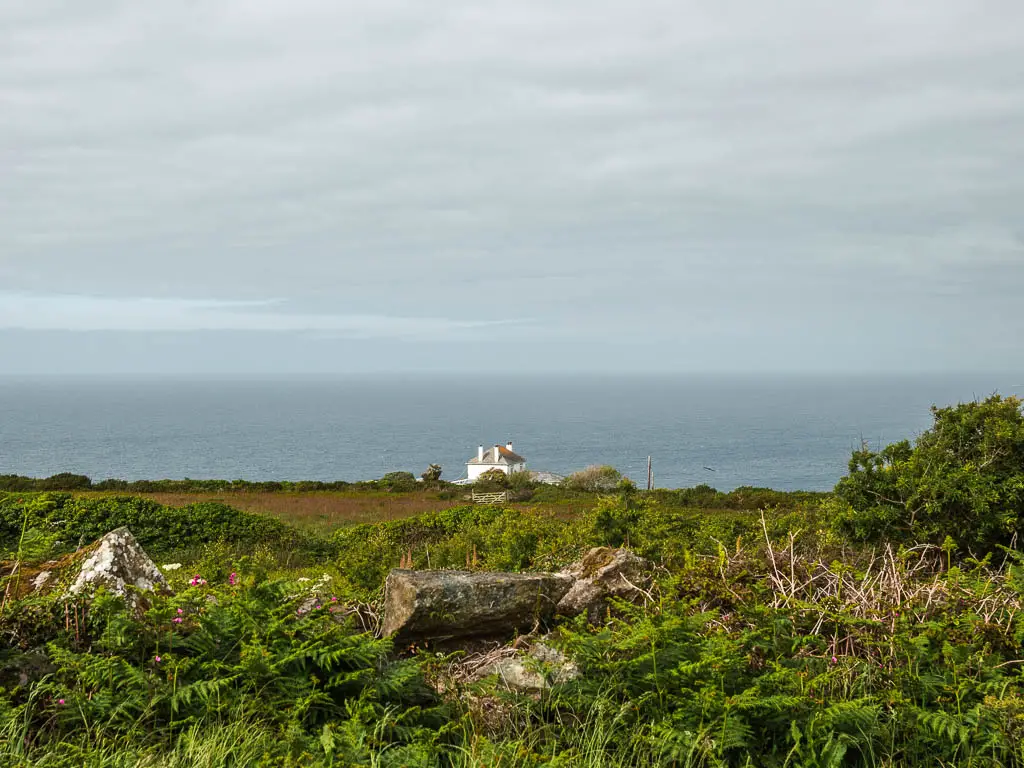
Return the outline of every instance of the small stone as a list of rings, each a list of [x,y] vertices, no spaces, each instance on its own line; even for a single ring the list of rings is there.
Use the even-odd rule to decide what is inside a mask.
[[[580,677],[579,667],[560,652],[542,643],[536,643],[525,657],[521,655],[500,660],[492,667],[483,671],[484,675],[495,673],[509,689],[524,692],[537,692],[548,689],[554,685],[569,682]]]

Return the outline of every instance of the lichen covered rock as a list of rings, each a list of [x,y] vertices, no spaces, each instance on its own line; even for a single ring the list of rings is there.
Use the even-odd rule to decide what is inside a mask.
[[[653,577],[653,567],[651,563],[628,550],[599,547],[590,550],[583,559],[563,571],[562,575],[573,580],[572,586],[558,603],[557,610],[559,615],[572,616],[586,613],[590,621],[597,622],[608,604],[609,598],[617,598],[635,602],[643,602],[648,596],[647,592]]]
[[[519,631],[529,631],[552,616],[556,606],[572,585],[572,579],[566,575],[545,573],[522,574],[455,571],[418,571],[395,569],[388,575],[385,586],[385,602],[382,634],[404,640],[424,639],[445,640],[454,638],[480,636],[507,636]]]
[[[101,586],[106,588],[109,592],[126,597],[131,603],[135,603],[134,590],[142,591],[169,590],[167,582],[160,570],[145,552],[127,527],[121,527],[103,536],[91,547],[68,591],[69,595],[91,595]]]

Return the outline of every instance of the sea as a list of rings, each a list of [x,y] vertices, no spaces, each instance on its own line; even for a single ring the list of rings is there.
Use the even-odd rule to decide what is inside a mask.
[[[656,487],[675,488],[706,484],[724,491],[747,485],[785,490],[828,490],[844,475],[852,451],[865,443],[875,449],[897,440],[916,438],[932,421],[930,407],[974,400],[991,394],[1024,395],[1024,376],[1009,374],[882,376],[853,375],[641,376],[589,375],[542,377],[479,374],[458,376],[397,375],[299,379],[93,378],[0,379],[0,473],[42,477],[67,471],[100,479],[366,480],[398,470],[421,474],[431,462],[442,465],[444,480],[461,479],[478,446],[511,443],[532,469],[565,475],[590,465],[611,465],[643,485],[649,456]]]

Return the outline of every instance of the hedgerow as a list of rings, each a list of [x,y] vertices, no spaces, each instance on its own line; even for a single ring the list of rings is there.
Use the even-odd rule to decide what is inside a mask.
[[[141,544],[155,556],[192,549],[208,543],[221,541],[239,545],[260,544],[292,549],[309,556],[330,556],[334,552],[329,543],[272,518],[243,512],[219,502],[203,502],[180,507],[167,507],[152,500],[136,497],[109,497],[87,498],[66,493],[8,494],[0,496],[0,551],[11,551],[17,546],[23,528],[60,539],[54,553],[72,550],[84,543],[89,543],[117,527],[128,526]]]

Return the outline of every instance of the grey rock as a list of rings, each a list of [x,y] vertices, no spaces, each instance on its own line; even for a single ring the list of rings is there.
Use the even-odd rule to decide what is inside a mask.
[[[462,637],[511,635],[517,631],[530,630],[553,615],[556,606],[572,585],[572,578],[563,574],[540,573],[525,574],[453,571],[418,571],[394,569],[386,579],[382,634],[400,639],[422,639],[445,640]]]
[[[132,590],[147,591],[161,590],[170,591],[166,579],[155,564],[148,556],[127,527],[121,527],[107,534],[98,540],[82,563],[78,574],[68,590],[69,595],[92,595],[101,586],[113,593],[125,597],[133,607],[137,607],[137,598]]]
[[[520,654],[496,662],[492,667],[483,669],[481,676],[495,674],[511,690],[530,693],[545,690],[556,684],[561,684],[580,678],[580,671],[577,665],[560,652],[542,643],[536,643],[525,656]]]
[[[560,615],[573,616],[586,613],[590,622],[597,622],[608,605],[609,598],[618,598],[640,603],[648,598],[647,592],[653,577],[653,567],[651,563],[628,550],[602,547],[590,550],[582,559],[561,573],[574,581],[572,587],[559,601],[557,611]]]

